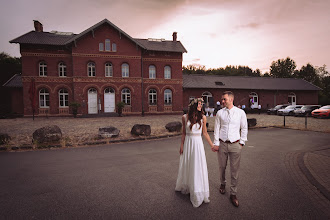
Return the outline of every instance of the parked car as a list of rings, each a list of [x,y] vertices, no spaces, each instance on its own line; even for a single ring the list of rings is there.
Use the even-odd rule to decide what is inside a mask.
[[[311,113],[312,111],[321,107],[320,105],[305,105],[301,108],[296,110],[294,110],[294,115],[297,116],[311,116]]]
[[[279,109],[277,112],[277,115],[288,115],[293,116],[294,114],[294,110],[299,109],[304,105],[291,105],[287,106],[287,107],[283,109]]]
[[[320,108],[313,111],[312,112],[312,116],[315,117],[325,117],[323,118],[327,117],[330,118],[330,105],[325,105],[327,106],[324,106]]]
[[[277,105],[273,108],[271,108],[267,110],[267,114],[271,115],[269,114],[275,114],[276,115],[278,110],[281,109],[282,109],[288,106],[290,104],[280,104],[282,105]]]

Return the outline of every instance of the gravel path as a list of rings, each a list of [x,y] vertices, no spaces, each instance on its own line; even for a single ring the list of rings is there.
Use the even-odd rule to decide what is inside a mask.
[[[31,144],[32,140],[32,135],[35,130],[42,127],[50,125],[56,125],[60,127],[65,141],[74,145],[88,141],[96,140],[98,135],[98,130],[100,127],[111,126],[117,127],[120,131],[120,135],[117,139],[123,139],[132,138],[130,131],[134,124],[149,124],[151,127],[151,136],[155,136],[172,134],[165,129],[165,125],[169,122],[176,121],[181,121],[181,115],[157,115],[153,116],[147,116],[143,117],[139,116],[119,117],[89,118],[59,118],[55,117],[49,118],[35,118],[34,122],[31,118],[4,119],[0,120],[0,133],[8,133],[12,138],[10,145],[19,146],[23,144]],[[257,118],[257,127],[267,127],[272,126],[283,127],[284,116],[260,114],[248,114],[247,118]],[[317,119],[309,117],[307,120],[307,130],[310,130],[330,133],[330,119]],[[286,123],[286,127],[296,129],[305,130],[305,117],[285,117]],[[209,130],[213,132],[215,117],[208,117],[209,126]]]

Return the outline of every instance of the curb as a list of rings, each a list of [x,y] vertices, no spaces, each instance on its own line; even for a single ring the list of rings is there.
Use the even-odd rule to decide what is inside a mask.
[[[0,147],[0,152],[13,152],[24,151],[45,150],[67,148],[73,148],[77,146],[79,147],[88,146],[104,145],[109,144],[124,143],[138,141],[159,139],[172,137],[179,136],[182,134],[180,133],[176,134],[172,134],[157,136],[149,136],[125,139],[113,140],[108,140],[89,142],[85,142],[78,144],[75,146],[68,144],[64,146],[60,145],[49,145],[34,147],[32,145],[27,146],[23,146],[17,147],[18,146],[4,147]]]
[[[308,152],[303,152],[305,153],[301,153],[298,157],[298,165],[300,169],[304,174],[308,180],[323,196],[330,201],[330,193],[328,189],[326,188],[316,180],[309,170],[306,166],[304,162],[304,155]]]

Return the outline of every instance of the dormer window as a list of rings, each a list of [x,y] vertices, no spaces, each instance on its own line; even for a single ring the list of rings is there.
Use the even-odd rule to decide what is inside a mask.
[[[99,51],[104,51],[104,44],[103,43],[99,43]]]
[[[113,52],[117,52],[117,47],[116,43],[112,43],[112,50]]]
[[[215,84],[221,86],[226,85],[222,82],[220,81],[216,81],[218,82],[215,82]]]
[[[110,41],[111,40],[107,39],[105,41],[105,51],[110,51],[111,49],[111,45],[110,47],[111,43],[110,45]]]

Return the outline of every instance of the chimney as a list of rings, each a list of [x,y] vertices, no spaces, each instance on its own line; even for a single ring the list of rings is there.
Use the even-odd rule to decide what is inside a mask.
[[[173,41],[177,41],[177,32],[173,32],[173,36],[172,34],[173,38]]]
[[[34,22],[34,27],[36,32],[43,32],[43,25],[37,20],[33,20]]]

